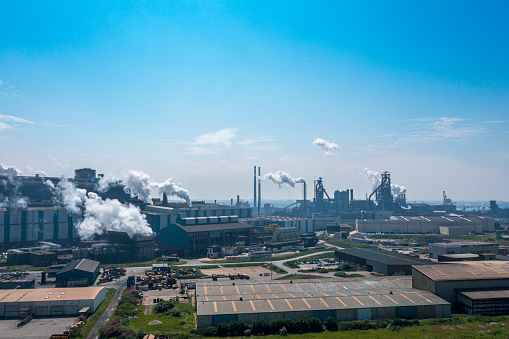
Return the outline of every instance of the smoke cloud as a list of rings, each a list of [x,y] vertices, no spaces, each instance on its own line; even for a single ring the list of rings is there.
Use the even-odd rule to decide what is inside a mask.
[[[370,169],[369,168],[365,168],[364,170],[364,174],[368,180],[370,180],[372,184],[372,192],[374,191],[380,186],[381,182],[381,173]],[[395,196],[401,193],[406,193],[406,189],[403,185],[393,184],[391,182],[391,193],[394,197]]]
[[[109,230],[126,232],[130,236],[137,234],[152,234],[152,231],[147,222],[145,216],[140,213],[140,209],[136,206],[130,204],[126,205],[121,203],[115,199],[108,199],[104,200],[95,193],[87,191],[83,189],[76,188],[75,185],[67,180],[62,180],[55,188],[50,181],[46,181],[47,185],[53,188],[58,200],[61,202],[68,212],[77,215],[82,215],[81,219],[75,224],[80,238],[84,240],[92,238],[95,235],[100,235]]]
[[[313,145],[319,146],[323,150],[325,155],[328,156],[330,156],[333,150],[334,151],[339,151],[339,146],[336,144],[325,140],[320,138],[316,138],[313,142]]]
[[[292,177],[287,173],[283,171],[279,171],[275,173],[268,173],[264,175],[264,179],[268,179],[277,184],[281,187],[285,184],[287,184],[292,187],[295,187],[295,184],[300,183],[305,183],[305,182],[304,178],[294,178]]]
[[[13,166],[6,166],[1,163],[0,164],[0,175],[12,177],[17,176],[22,176],[23,174],[23,172],[15,167]]]
[[[159,195],[166,194],[170,196],[176,196],[186,201],[189,206],[191,202],[188,190],[182,187],[181,183],[174,183],[171,178],[161,183],[154,180],[147,174],[141,171],[130,170],[127,175],[120,180],[112,176],[104,177],[99,181],[98,188],[100,191],[104,191],[108,188],[109,184],[114,182],[123,184],[126,193],[130,194],[131,198],[136,197],[146,203],[153,203],[152,191],[156,191]]]

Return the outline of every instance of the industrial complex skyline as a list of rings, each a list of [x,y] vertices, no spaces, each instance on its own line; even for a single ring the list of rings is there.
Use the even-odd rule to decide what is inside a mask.
[[[305,179],[309,184],[321,176],[328,191],[354,189],[356,200],[372,192],[372,183],[364,168],[379,172],[390,171],[393,183],[405,186],[408,200],[441,200],[444,189],[452,200],[507,200],[509,157],[509,81],[507,2],[388,3],[286,2],[161,3],[125,4],[93,2],[73,3],[54,1],[48,3],[5,1],[0,4],[0,29],[6,33],[0,40],[0,162],[30,175],[42,170],[51,176],[73,176],[75,168],[90,167],[118,178],[126,176],[130,170],[144,171],[161,184],[170,177],[189,191],[190,199],[228,199],[240,195],[242,200],[253,201],[253,165],[260,166],[262,177],[269,173],[262,186],[264,199],[301,199],[301,185],[279,185],[286,180]],[[280,170],[292,177],[282,177]]]

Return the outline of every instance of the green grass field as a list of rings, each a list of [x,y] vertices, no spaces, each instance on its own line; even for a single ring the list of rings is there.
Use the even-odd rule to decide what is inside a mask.
[[[303,252],[294,253],[275,256],[272,257],[272,259],[262,259],[252,260],[248,259],[236,260],[228,260],[224,259],[216,260],[212,260],[209,262],[214,263],[233,263],[252,262],[254,261],[259,262],[265,262],[272,261],[287,260],[306,255],[314,253],[318,253],[330,251],[330,249],[312,249],[314,250],[310,250]]]
[[[191,304],[177,304],[175,308],[181,311],[181,317],[173,317],[157,314],[153,312],[149,315],[144,315],[144,306],[140,305],[137,319],[128,320],[128,327],[133,329],[136,333],[141,328],[148,334],[160,335],[172,333],[186,334],[190,334],[191,330],[195,328],[195,320],[193,308]],[[157,320],[163,323],[159,325],[149,325],[147,324],[153,320]]]
[[[114,295],[116,290],[113,288],[108,288],[106,292],[106,296],[104,301],[103,302],[91,316],[89,317],[87,321],[83,326],[81,330],[80,336],[76,337],[77,338],[86,338],[86,337],[90,331],[111,301]]]
[[[351,241],[347,240],[331,238],[327,238],[327,243],[337,246],[345,248],[351,248],[355,247],[360,248],[373,248],[373,247],[366,244]]]

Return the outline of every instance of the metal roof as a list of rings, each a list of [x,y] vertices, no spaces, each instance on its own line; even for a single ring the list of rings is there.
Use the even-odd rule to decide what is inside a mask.
[[[431,293],[411,288],[411,278],[397,278],[399,279],[367,280],[309,280],[258,282],[236,281],[234,286],[231,281],[198,283],[197,290],[197,315],[211,315],[245,313],[278,312],[348,309],[383,307],[430,305],[440,304],[448,305],[449,303]]]
[[[454,242],[444,243],[435,243],[429,244],[433,246],[446,247],[469,246],[478,246],[491,245],[491,246],[498,245],[500,244],[496,243],[486,242],[476,241],[452,241]]]
[[[57,274],[61,274],[69,271],[76,270],[85,271],[93,273],[98,267],[100,263],[100,262],[92,260],[86,259],[80,259],[82,260],[75,261],[68,264],[61,269]]]
[[[479,300],[486,299],[509,299],[509,290],[489,290],[485,291],[467,291],[457,292],[469,298],[474,300],[479,299]]]
[[[237,223],[205,224],[191,225],[187,225],[175,224],[179,227],[185,231],[190,233],[195,232],[203,232],[214,231],[227,230],[244,229],[248,229],[253,227],[243,222],[235,222]]]
[[[0,303],[2,303],[44,301],[58,301],[81,300],[86,300],[95,299],[99,292],[105,288],[103,287],[75,287],[73,288],[59,288],[37,289],[20,289],[0,290]]]
[[[493,261],[466,261],[453,264],[425,265],[414,266],[414,269],[435,281],[447,281],[470,280],[501,279],[509,279],[509,262]]]
[[[424,260],[393,252],[386,251],[373,248],[345,248],[347,249],[336,250],[335,253],[344,253],[350,255],[359,257],[364,259],[383,264],[388,265],[425,265],[431,262]]]

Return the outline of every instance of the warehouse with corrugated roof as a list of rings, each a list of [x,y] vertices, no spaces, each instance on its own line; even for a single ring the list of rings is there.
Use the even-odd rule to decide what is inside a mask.
[[[340,321],[386,318],[420,318],[451,317],[451,304],[429,292],[413,289],[410,278],[393,278],[375,279],[361,280],[306,280],[290,281],[286,280],[265,282],[232,281],[221,281],[198,283],[196,293],[197,328],[213,326],[223,322],[242,320],[248,323],[258,319],[270,320],[288,318],[290,319],[316,317],[322,320],[330,316]]]
[[[359,266],[363,269],[373,272],[375,272],[389,276],[393,275],[397,273],[408,275],[412,275],[412,265],[423,265],[430,264],[430,261],[393,252],[372,248],[345,248],[347,249],[335,250],[335,261],[348,262]]]
[[[94,312],[104,300],[106,295],[106,289],[103,287],[78,287],[74,288],[28,289],[0,290],[0,317],[10,318],[15,317],[19,317],[23,313],[32,313],[36,316],[62,316],[77,315],[82,311]]]
[[[365,219],[360,219],[356,220],[356,230],[362,233],[402,233],[406,234],[413,233],[440,233],[440,226],[450,226],[463,227],[468,232],[480,234],[484,232],[494,232],[495,228],[494,219],[490,217],[476,216],[446,215],[448,216],[392,216],[388,219],[377,220]]]

